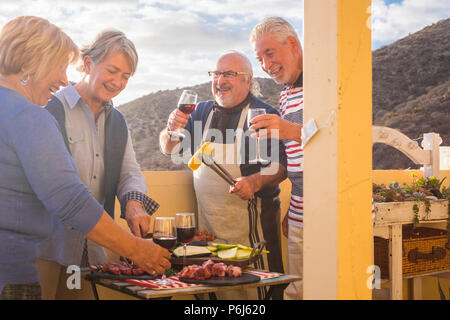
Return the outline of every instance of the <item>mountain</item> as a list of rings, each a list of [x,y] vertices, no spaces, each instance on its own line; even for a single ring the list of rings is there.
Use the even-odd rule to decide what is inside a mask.
[[[398,130],[412,139],[420,139],[422,134],[432,132],[439,133],[443,141],[441,145],[446,146],[450,145],[450,25],[450,19],[445,19],[373,52],[373,121],[374,125],[390,127]],[[373,149],[373,169],[402,169],[419,167],[397,150],[386,145],[376,144]]]
[[[397,129],[412,139],[419,139],[423,133],[436,132],[440,134],[443,141],[442,145],[450,145],[450,18],[436,23],[380,49],[373,51],[373,124]],[[155,92],[118,107],[125,116],[129,125],[137,158],[143,170],[179,170],[186,169],[185,165],[178,166],[173,164],[168,156],[163,155],[159,148],[159,132],[165,127],[169,113],[174,109],[183,89],[192,89],[198,93],[200,101],[212,99],[210,82],[189,87]],[[378,144],[373,146],[373,169],[394,169],[419,168],[399,151],[389,146]],[[282,86],[275,84],[271,79],[257,78],[263,95],[262,100],[278,108],[278,97]]]

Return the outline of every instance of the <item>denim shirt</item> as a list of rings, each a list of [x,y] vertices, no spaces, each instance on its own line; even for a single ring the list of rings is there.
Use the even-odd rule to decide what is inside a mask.
[[[90,192],[80,181],[76,167],[65,145],[55,120],[45,109],[31,103],[15,91],[0,86],[0,255],[0,292],[6,284],[20,284],[38,282],[38,274],[34,264],[38,256],[40,242],[50,235],[54,218],[84,234],[88,233],[97,223],[103,212],[103,208],[92,196]]]

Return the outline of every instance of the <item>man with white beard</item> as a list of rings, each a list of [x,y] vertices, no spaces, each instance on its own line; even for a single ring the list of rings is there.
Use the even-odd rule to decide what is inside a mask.
[[[286,156],[283,144],[276,139],[267,140],[267,154],[271,161],[269,165],[264,167],[261,163],[250,163],[255,156],[250,151],[249,145],[255,145],[255,140],[248,135],[247,116],[248,110],[254,108],[263,108],[267,114],[280,115],[275,109],[254,96],[259,94],[259,88],[254,80],[250,61],[242,53],[231,51],[220,56],[213,71],[209,72],[212,82],[212,91],[215,101],[200,102],[189,116],[176,108],[169,116],[167,127],[160,134],[160,149],[166,154],[193,153],[206,141],[210,141],[215,150],[214,159],[234,176],[235,184],[230,186],[216,175],[209,167],[203,165],[193,172],[194,185],[198,206],[199,229],[208,231],[224,242],[249,246],[254,246],[259,241],[264,239],[267,243],[268,255],[268,266],[270,271],[283,272],[280,235],[280,204],[278,183],[286,178]],[[183,142],[171,136],[170,132],[183,129],[187,137]],[[273,299],[282,299],[282,288],[278,287],[273,292]]]

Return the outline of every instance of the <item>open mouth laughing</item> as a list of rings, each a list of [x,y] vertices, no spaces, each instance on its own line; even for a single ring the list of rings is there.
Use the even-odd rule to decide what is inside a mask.
[[[268,71],[269,76],[273,78],[277,78],[280,74],[282,70],[283,69],[281,65],[278,65],[271,67],[271,69],[269,70]]]
[[[59,86],[50,86],[49,89],[50,92],[54,94],[55,93],[59,90]]]

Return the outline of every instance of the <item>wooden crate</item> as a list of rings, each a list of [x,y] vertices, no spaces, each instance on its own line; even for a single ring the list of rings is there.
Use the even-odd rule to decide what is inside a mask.
[[[409,277],[418,275],[427,274],[448,270],[450,271],[450,244],[449,239],[445,230],[432,228],[420,227],[413,229],[413,225],[403,225],[402,236],[403,236],[402,251],[402,271],[403,277]],[[380,266],[381,272],[381,277],[386,279],[389,278],[389,240],[379,237],[374,237],[374,261],[376,265]]]
[[[449,217],[448,212],[448,200],[430,200],[430,212],[426,211],[425,203],[412,201],[408,202],[374,203],[374,252],[375,264],[380,266],[382,278],[389,278],[389,227],[396,225],[403,225],[402,262],[403,277],[436,272],[444,270],[450,269],[448,265],[450,257],[448,238],[446,235],[441,234],[442,230],[432,229],[436,231],[422,230],[423,238],[409,238],[414,218],[413,206],[417,204],[419,209],[418,218],[422,228],[426,223],[439,222],[445,222]],[[433,252],[433,247],[445,248],[445,256],[442,260],[436,258],[426,261],[423,259],[413,259],[414,251],[410,255],[410,260],[408,260],[409,251],[417,249],[418,253],[429,254]],[[439,253],[443,254],[443,251],[439,249],[435,249],[435,254],[437,258]]]

